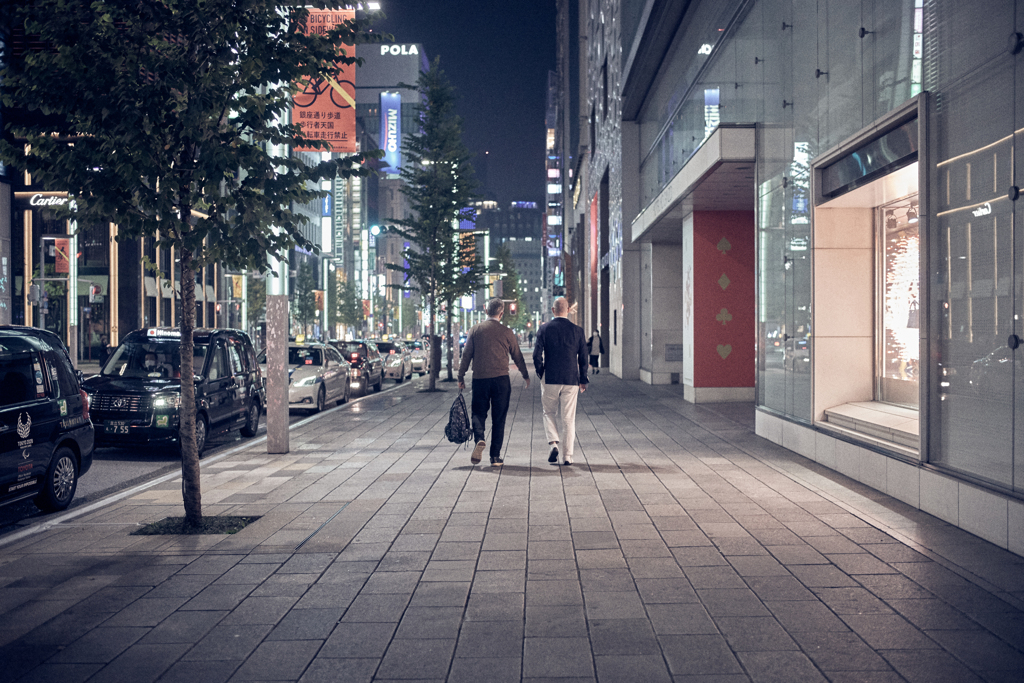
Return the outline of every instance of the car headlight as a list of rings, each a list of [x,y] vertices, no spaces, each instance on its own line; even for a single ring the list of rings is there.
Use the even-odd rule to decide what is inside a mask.
[[[312,386],[320,379],[316,376],[311,376],[299,380],[295,382],[295,386],[300,387]]]
[[[166,409],[170,408],[179,409],[181,399],[180,394],[175,394],[173,395],[160,395],[155,397],[153,401],[153,405],[155,409]]]

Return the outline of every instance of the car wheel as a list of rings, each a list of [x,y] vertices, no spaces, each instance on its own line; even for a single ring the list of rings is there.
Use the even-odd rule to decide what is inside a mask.
[[[52,512],[66,509],[70,504],[77,488],[78,474],[77,461],[72,449],[62,446],[55,451],[49,468],[45,476],[43,488],[33,502],[42,510]]]
[[[350,383],[346,381],[343,393],[342,398],[338,399],[336,403],[337,405],[341,405],[347,403],[350,397]]]
[[[399,374],[395,380],[396,384],[399,384],[403,383],[405,379],[404,368],[401,368]]]
[[[326,394],[325,389],[322,384],[320,388],[317,395],[316,404],[314,412],[318,413],[323,411],[325,409],[326,401]]]
[[[240,430],[243,437],[252,437],[256,435],[259,427],[259,421],[261,412],[260,407],[258,402],[254,400],[251,404],[248,411],[245,425]]]
[[[205,418],[201,415],[197,415],[195,428],[196,440],[196,449],[197,455],[200,459],[205,448],[208,432],[208,426]]]
[[[379,392],[382,391],[383,381],[383,371],[382,371],[374,387],[375,392]]]

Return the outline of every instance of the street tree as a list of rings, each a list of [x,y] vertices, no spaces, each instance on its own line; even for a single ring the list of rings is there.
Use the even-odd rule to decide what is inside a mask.
[[[309,336],[308,326],[315,321],[317,314],[317,301],[315,292],[318,287],[318,280],[313,266],[307,262],[299,263],[296,271],[295,288],[293,296],[294,316],[301,326],[301,331],[303,335]]]
[[[5,39],[2,101],[15,115],[8,119],[0,159],[30,174],[36,184],[66,190],[76,198],[78,218],[116,222],[119,240],[157,239],[157,247],[174,249],[179,261],[182,300],[180,429],[184,507],[188,525],[203,524],[196,430],[204,427],[195,410],[193,343],[196,271],[204,265],[219,262],[232,269],[267,270],[267,253],[283,258],[294,247],[317,250],[299,231],[305,219],[291,208],[321,198],[320,180],[366,174],[365,154],[312,164],[281,150],[327,147],[327,143],[306,139],[299,126],[288,123],[292,99],[305,82],[325,82],[337,73],[338,65],[359,63],[345,45],[382,41],[390,36],[369,32],[362,21],[346,21],[325,33],[305,30],[310,8],[341,9],[342,4],[316,0],[292,3],[269,0],[170,0],[163,2],[100,0],[4,0],[1,22],[31,38],[22,43],[37,47],[16,54]]]
[[[517,312],[513,315],[507,304],[502,321],[508,326],[514,329],[524,325],[528,315],[523,309],[519,286],[519,275],[507,243],[499,247],[497,258],[497,268],[502,286],[502,299],[506,301],[513,301],[517,303]]]
[[[401,170],[402,192],[409,200],[413,213],[412,217],[394,220],[395,225],[391,229],[411,244],[402,253],[405,264],[387,264],[387,268],[403,273],[403,284],[395,287],[419,292],[427,311],[432,358],[428,391],[435,391],[437,375],[440,369],[440,345],[436,327],[439,305],[451,301],[459,279],[479,278],[480,264],[462,263],[458,221],[472,221],[474,217],[470,205],[474,198],[475,183],[468,150],[463,143],[461,118],[455,114],[456,92],[440,67],[440,60],[436,57],[429,70],[420,74],[417,84],[422,99],[417,130],[405,136],[403,142],[404,164]]]
[[[360,329],[363,320],[363,312],[362,301],[356,288],[354,282],[348,280],[338,281],[336,288],[337,294],[337,320],[346,328]]]

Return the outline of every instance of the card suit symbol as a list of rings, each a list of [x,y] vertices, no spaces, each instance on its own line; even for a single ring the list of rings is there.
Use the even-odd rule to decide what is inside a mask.
[[[719,277],[718,283],[724,292],[727,288],[731,283],[731,281],[724,272],[720,278]]]
[[[716,248],[720,251],[725,255],[732,247],[731,243],[724,237],[723,237],[717,245]]]
[[[732,349],[732,345],[727,344],[727,345],[717,345],[717,352],[724,361],[731,353]]]
[[[720,312],[715,318],[724,326],[734,318],[725,307]]]

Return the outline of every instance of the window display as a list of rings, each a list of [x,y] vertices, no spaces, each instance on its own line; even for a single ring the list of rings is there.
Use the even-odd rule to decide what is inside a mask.
[[[878,212],[878,296],[877,309],[879,316],[876,336],[878,347],[878,374],[876,384],[876,400],[914,408],[918,408],[918,395],[921,306],[919,293],[920,241],[918,222],[918,200],[916,195],[880,208]]]

